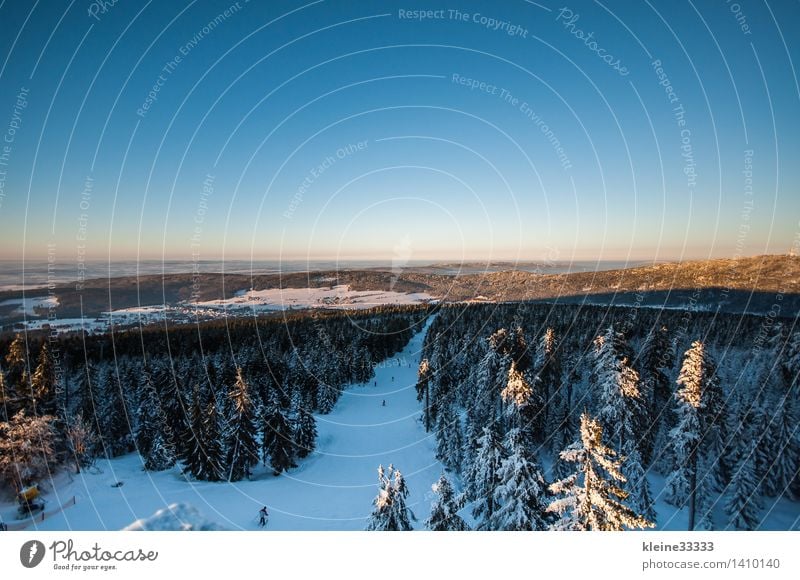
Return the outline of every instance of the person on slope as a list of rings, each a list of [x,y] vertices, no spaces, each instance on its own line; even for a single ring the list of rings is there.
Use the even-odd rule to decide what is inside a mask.
[[[259,526],[261,527],[265,527],[269,515],[266,506],[263,506],[259,511]]]

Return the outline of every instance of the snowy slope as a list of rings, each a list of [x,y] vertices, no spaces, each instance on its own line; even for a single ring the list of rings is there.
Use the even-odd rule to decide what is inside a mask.
[[[87,530],[120,529],[176,503],[190,504],[208,520],[228,529],[257,529],[257,511],[264,503],[268,506],[270,517],[267,530],[364,530],[377,490],[377,466],[392,463],[405,475],[410,492],[407,504],[419,520],[413,526],[420,529],[430,510],[431,486],[439,477],[443,467],[434,457],[435,439],[426,433],[419,422],[420,406],[416,399],[415,383],[425,329],[414,336],[404,350],[376,368],[375,384],[352,386],[345,391],[331,414],[317,416],[319,436],[316,452],[300,462],[298,467],[278,477],[259,465],[251,481],[232,483],[186,482],[177,468],[161,473],[144,473],[137,453],[98,463],[96,472],[72,476],[61,474],[55,479],[55,490],[47,494],[48,510],[76,496],[76,504],[30,527],[44,530]],[[1,514],[11,522],[13,509],[10,503],[4,503]],[[122,486],[112,487],[118,481]]]

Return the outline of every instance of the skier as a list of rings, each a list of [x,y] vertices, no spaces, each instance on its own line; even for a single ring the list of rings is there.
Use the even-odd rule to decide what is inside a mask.
[[[266,506],[263,506],[259,511],[259,526],[261,527],[265,527],[269,515]]]
[[[385,400],[386,399],[382,400],[382,406],[384,407],[386,406],[386,402]]]

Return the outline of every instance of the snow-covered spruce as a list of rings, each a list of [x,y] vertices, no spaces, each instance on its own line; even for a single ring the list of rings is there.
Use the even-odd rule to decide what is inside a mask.
[[[437,496],[432,505],[430,517],[423,523],[430,531],[465,531],[470,529],[462,517],[460,517],[457,512],[464,507],[466,499],[464,495],[456,496],[451,483],[443,472],[437,482],[432,486],[432,490]]]
[[[617,531],[626,529],[653,527],[654,523],[641,516],[622,503],[629,495],[616,483],[624,483],[626,479],[621,471],[622,461],[613,450],[603,444],[603,428],[598,421],[583,413],[581,417],[580,439],[561,453],[562,459],[575,464],[576,471],[566,478],[552,484],[549,491],[562,496],[550,503],[547,510],[559,518],[553,526],[555,530],[592,531]]]
[[[366,530],[371,531],[407,531],[413,529],[409,520],[414,518],[405,502],[408,495],[408,490],[401,473],[390,464],[386,472],[381,464],[378,469],[379,491],[373,502],[374,509],[371,515]]]

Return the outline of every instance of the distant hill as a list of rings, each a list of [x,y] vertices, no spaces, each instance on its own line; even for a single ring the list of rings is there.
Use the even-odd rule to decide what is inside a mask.
[[[634,305],[647,307],[692,308],[733,312],[766,313],[772,311],[775,316],[796,316],[800,310],[800,257],[785,255],[765,255],[756,257],[678,262],[603,271],[551,274],[514,270],[498,272],[459,274],[437,272],[430,268],[409,268],[399,272],[377,269],[328,271],[262,275],[174,274],[87,280],[79,293],[73,285],[60,285],[53,290],[59,304],[56,313],[59,318],[94,317],[105,311],[132,307],[231,298],[239,292],[253,289],[321,287],[345,284],[356,290],[393,290],[399,292],[424,292],[450,302],[473,300],[504,302],[513,301],[584,302],[596,304]],[[4,325],[22,320],[22,314],[12,305],[0,306],[0,322]],[[0,292],[0,302],[21,297],[21,291]],[[47,288],[26,291],[26,298],[47,295]],[[35,315],[47,316],[46,308],[35,308]]]

